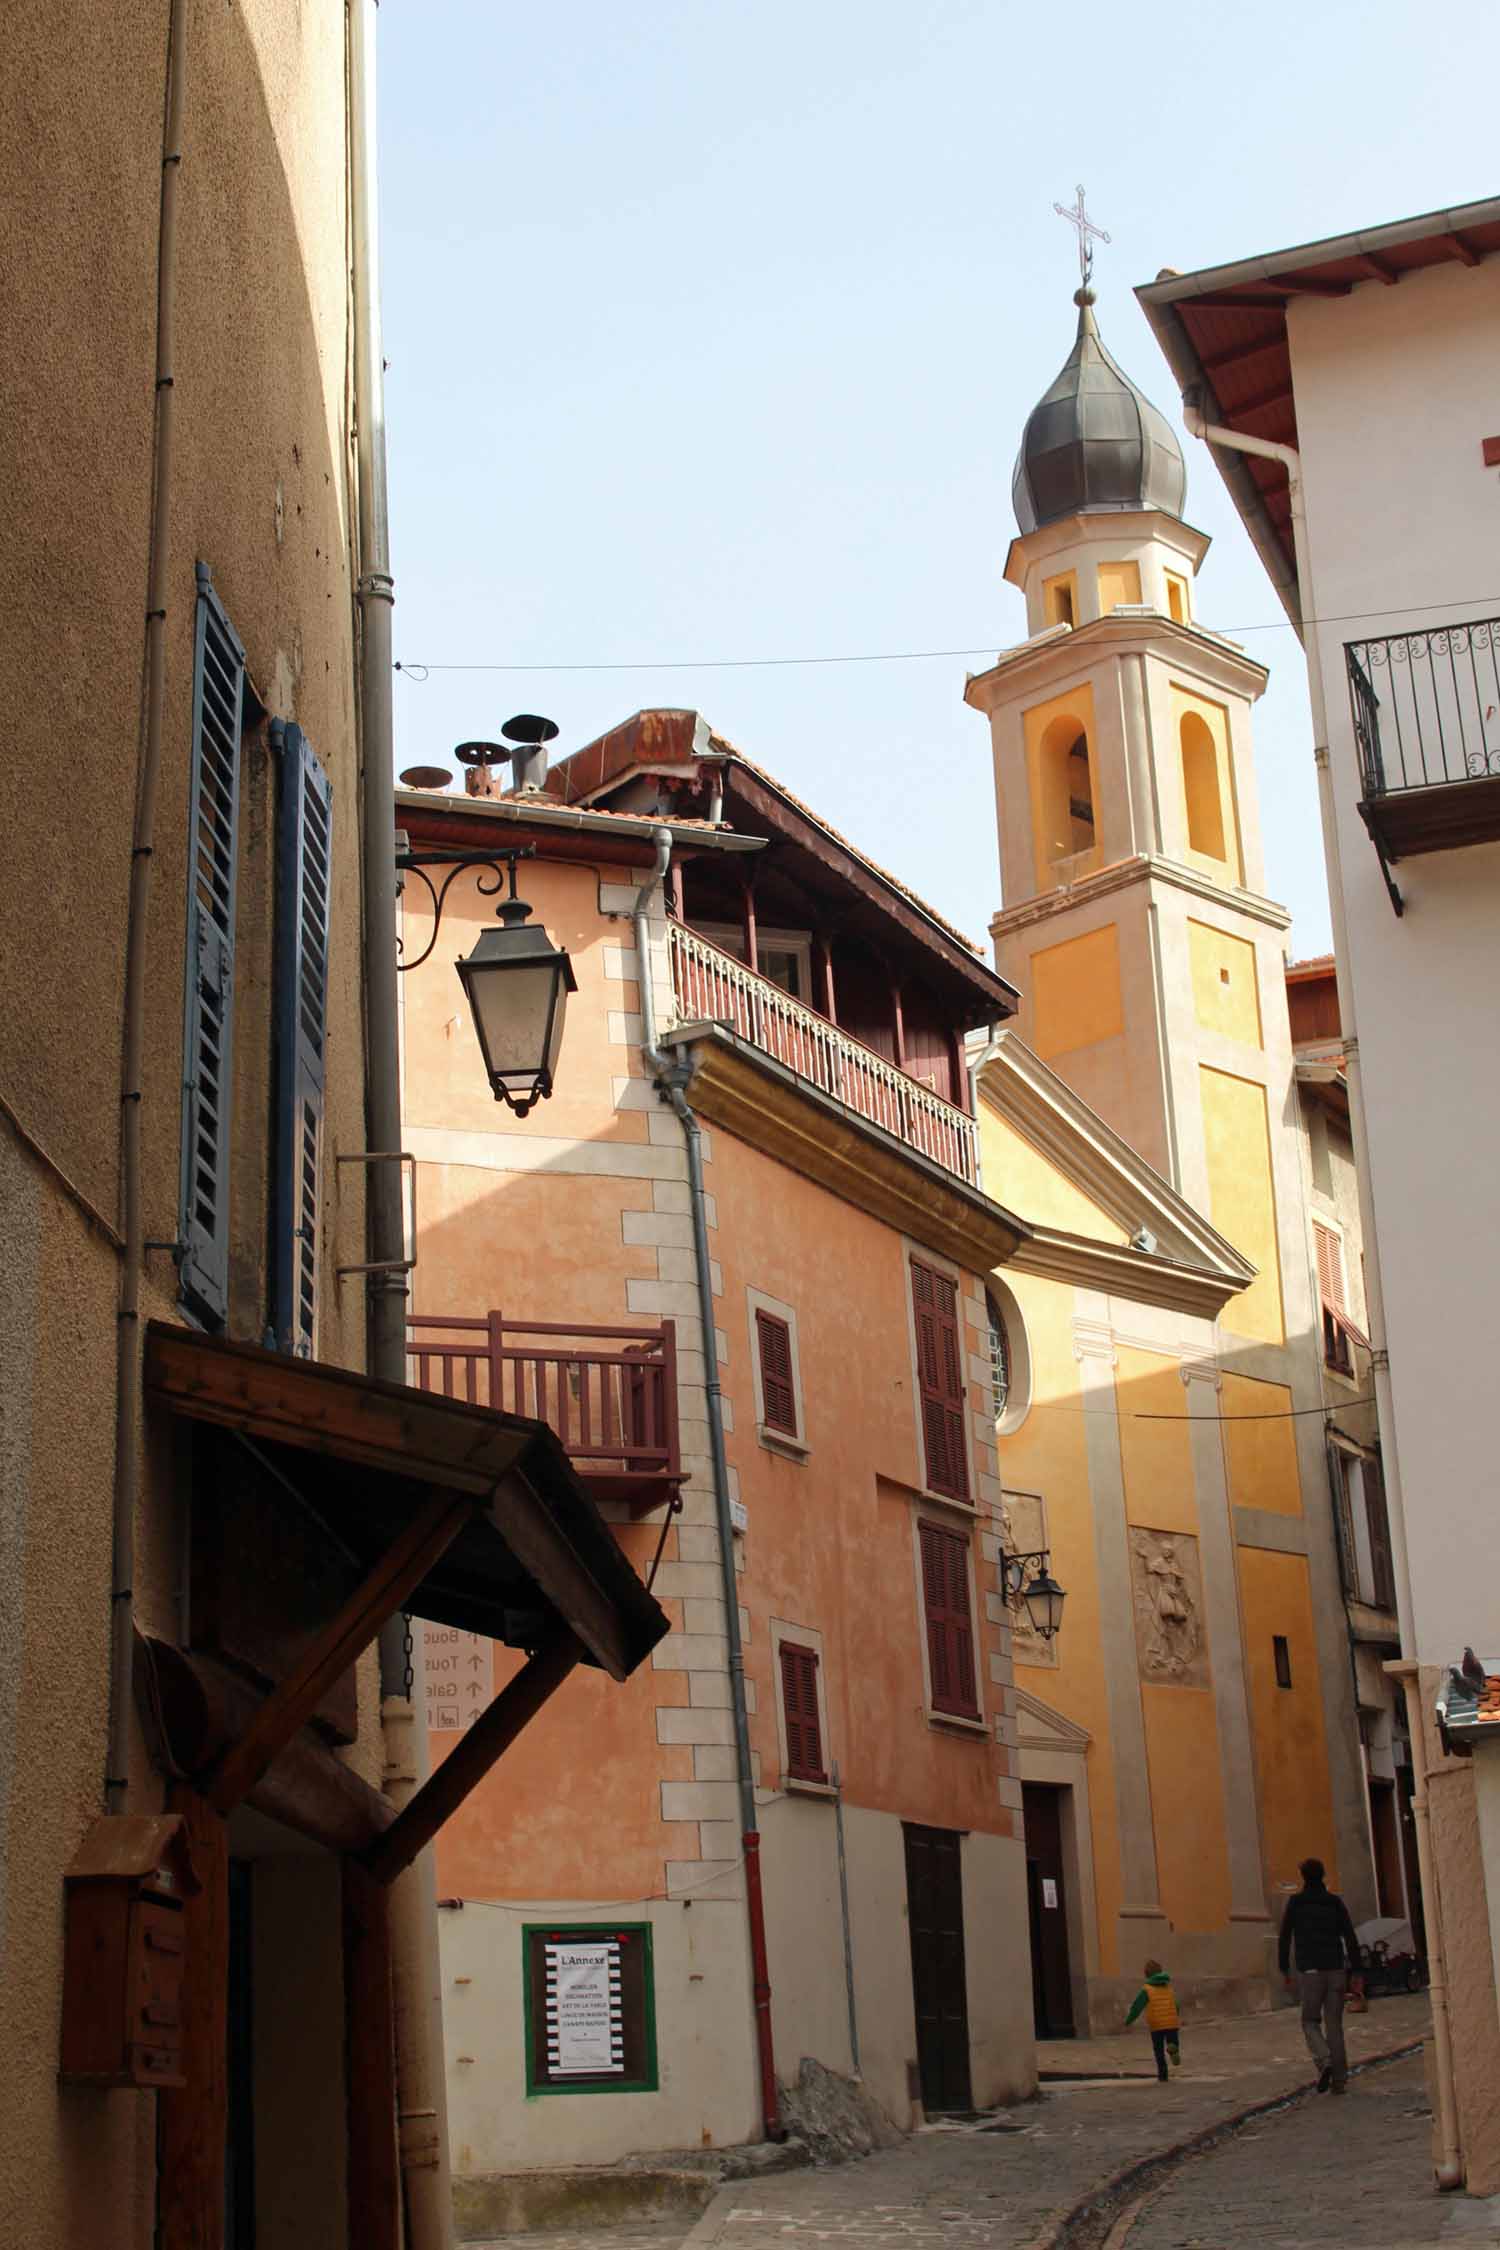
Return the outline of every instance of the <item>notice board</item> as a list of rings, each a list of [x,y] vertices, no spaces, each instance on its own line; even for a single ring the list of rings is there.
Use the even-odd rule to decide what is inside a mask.
[[[657,2090],[658,2086],[650,1924],[569,1925],[526,1925],[523,1930],[527,2094]]]

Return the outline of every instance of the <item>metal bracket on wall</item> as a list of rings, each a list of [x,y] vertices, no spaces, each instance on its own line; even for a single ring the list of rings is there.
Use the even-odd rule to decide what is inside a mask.
[[[416,1158],[409,1152],[394,1150],[340,1154],[336,1160],[337,1165],[391,1163],[410,1167],[410,1243],[412,1255],[403,1259],[368,1262],[335,1268],[338,1280],[358,1276],[408,1274],[413,1271],[416,1263],[417,1225],[416,1182]]]

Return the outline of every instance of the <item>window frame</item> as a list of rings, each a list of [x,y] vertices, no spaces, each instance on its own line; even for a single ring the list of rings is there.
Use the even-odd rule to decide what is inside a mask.
[[[974,1480],[969,1448],[969,1404],[964,1342],[962,1290],[959,1276],[926,1257],[908,1253],[908,1302],[916,1383],[915,1420],[923,1490],[960,1507],[974,1509]],[[951,1364],[941,1336],[933,1337],[932,1368],[953,1373],[957,1388],[944,1392],[928,1379],[928,1362],[923,1339],[924,1314],[935,1329],[951,1332]],[[930,1437],[929,1409],[954,1419],[943,1447],[946,1458],[935,1462]],[[916,1277],[920,1274],[951,1296],[951,1309],[921,1302]],[[957,1475],[944,1480],[943,1470],[957,1460]]]
[[[980,1681],[980,1639],[976,1612],[972,1534],[919,1512],[916,1519],[916,1560],[918,1600],[922,1625],[927,1710],[930,1718],[986,1731]],[[941,1600],[933,1601],[934,1579],[941,1580]]]
[[[799,1323],[796,1308],[757,1288],[746,1287],[747,1330],[756,1433],[762,1447],[800,1465],[808,1460],[812,1451],[807,1434],[808,1425],[800,1361]],[[786,1331],[790,1368],[790,1384],[796,1428],[789,1431],[772,1422],[767,1416],[760,1318],[762,1314]]]
[[[823,1786],[830,1784],[823,1739],[820,1654],[815,1649],[786,1635],[778,1640],[776,1652],[785,1746],[783,1778],[789,1780]],[[789,1692],[789,1674],[802,1673],[800,1698],[804,1707],[794,1719]],[[798,1753],[806,1748],[805,1735],[810,1727],[815,1755],[810,1761]],[[793,1732],[794,1726],[803,1740],[794,1749]],[[806,1707],[810,1696],[811,1717]]]
[[[835,1766],[831,1743],[823,1633],[818,1629],[774,1616],[768,1621],[781,1789],[784,1794],[832,1799],[837,1793],[832,1777]],[[792,1770],[781,1654],[784,1645],[813,1659],[816,1697],[818,1747],[823,1763],[821,1780]]]

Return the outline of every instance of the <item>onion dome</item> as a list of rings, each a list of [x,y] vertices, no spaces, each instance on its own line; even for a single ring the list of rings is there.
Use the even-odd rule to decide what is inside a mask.
[[[1013,476],[1012,505],[1022,534],[1077,513],[1157,509],[1180,518],[1186,487],[1184,460],[1169,424],[1118,367],[1103,346],[1093,312],[1094,293],[1085,287],[1074,295],[1079,311],[1077,338],[1069,358],[1026,422]]]

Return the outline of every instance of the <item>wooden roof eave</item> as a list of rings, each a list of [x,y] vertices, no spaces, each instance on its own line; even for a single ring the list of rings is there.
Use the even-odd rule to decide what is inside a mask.
[[[872,916],[916,945],[949,987],[957,979],[970,997],[963,1027],[1013,1016],[1020,1000],[1017,991],[904,895],[828,831],[736,763],[731,763],[726,773],[726,802],[736,798],[748,814],[778,839],[807,854],[810,860]]]

